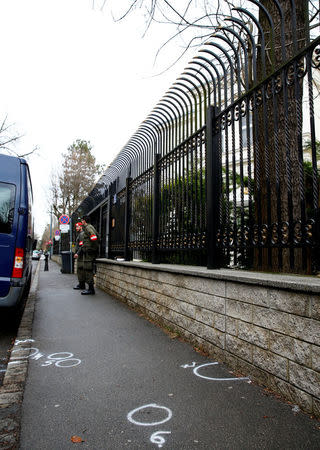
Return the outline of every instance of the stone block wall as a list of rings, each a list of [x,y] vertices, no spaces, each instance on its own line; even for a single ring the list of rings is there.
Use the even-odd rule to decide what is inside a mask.
[[[174,330],[193,344],[204,349],[213,357],[283,396],[307,412],[320,418],[320,280],[315,278],[271,275],[248,272],[237,272],[229,270],[209,271],[203,268],[156,265],[146,263],[118,262],[102,259],[97,262],[96,285],[102,289],[132,306],[141,308],[147,315]]]

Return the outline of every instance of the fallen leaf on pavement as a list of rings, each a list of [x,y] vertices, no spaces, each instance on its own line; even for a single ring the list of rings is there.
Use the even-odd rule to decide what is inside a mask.
[[[71,437],[71,441],[74,443],[80,443],[85,441],[80,437],[75,435]]]

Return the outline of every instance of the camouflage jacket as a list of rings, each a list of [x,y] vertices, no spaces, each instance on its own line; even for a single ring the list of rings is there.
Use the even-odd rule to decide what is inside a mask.
[[[88,224],[83,226],[83,240],[82,251],[86,254],[96,257],[98,255],[99,245],[99,236],[97,232],[94,227],[90,224]]]
[[[82,249],[84,236],[84,232],[82,231],[81,230],[78,234],[76,241],[75,252],[77,254],[80,256]]]

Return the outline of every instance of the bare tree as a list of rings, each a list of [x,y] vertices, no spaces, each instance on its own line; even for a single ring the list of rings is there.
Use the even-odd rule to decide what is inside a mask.
[[[52,205],[54,214],[57,219],[63,214],[71,214],[81,202],[92,190],[98,178],[102,174],[104,167],[96,163],[96,159],[92,153],[92,148],[90,142],[83,140],[76,140],[72,145],[68,147],[67,152],[63,155],[62,172],[52,172],[50,183],[50,205]]]
[[[216,28],[221,25],[228,16],[234,15],[234,8],[244,8],[250,11],[257,10],[257,6],[252,2],[245,0],[135,0],[108,0],[93,0],[93,6],[104,10],[107,4],[115,21],[121,21],[128,18],[129,16],[137,13],[145,17],[145,25],[144,34],[145,36],[153,23],[172,25],[174,32],[166,39],[157,51],[157,55],[168,46],[167,45],[178,38],[184,43],[184,49],[177,59],[180,59],[187,49],[191,47],[197,47],[212,35]],[[320,21],[320,13],[319,2],[315,0],[294,0],[298,10],[305,3],[309,12],[309,29],[311,31],[319,27]],[[286,12],[291,6],[291,1],[279,1]],[[261,0],[260,3],[268,9],[272,3],[274,8],[274,2],[266,0]],[[243,17],[242,18],[250,28],[250,19]],[[264,19],[263,14],[260,9],[260,18]],[[289,35],[286,39],[290,39]]]
[[[20,157],[26,157],[34,153],[38,150],[38,147],[35,147],[30,151],[21,154],[15,150],[15,144],[24,136],[18,133],[14,129],[14,124],[8,123],[8,116],[5,116],[0,125],[0,151],[8,153],[8,154]]]

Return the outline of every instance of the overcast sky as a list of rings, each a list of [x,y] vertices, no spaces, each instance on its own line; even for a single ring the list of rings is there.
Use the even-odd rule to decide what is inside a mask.
[[[107,5],[102,12],[99,7],[103,2],[88,0],[0,0],[1,81],[0,86],[0,120],[8,114],[8,123],[14,123],[15,132],[25,135],[16,147],[16,151],[21,154],[38,147],[37,155],[29,159],[35,195],[35,231],[41,235],[45,224],[49,222],[47,195],[50,173],[53,167],[59,167],[62,153],[77,139],[90,140],[98,162],[109,164],[182,71],[196,50],[192,51],[170,70],[159,76],[154,76],[165,69],[181,52],[180,41],[175,41],[175,50],[165,51],[154,66],[155,55],[163,42],[173,34],[173,30],[165,25],[153,26],[146,36],[142,38],[145,26],[143,15],[138,13],[119,23],[114,22]]]

